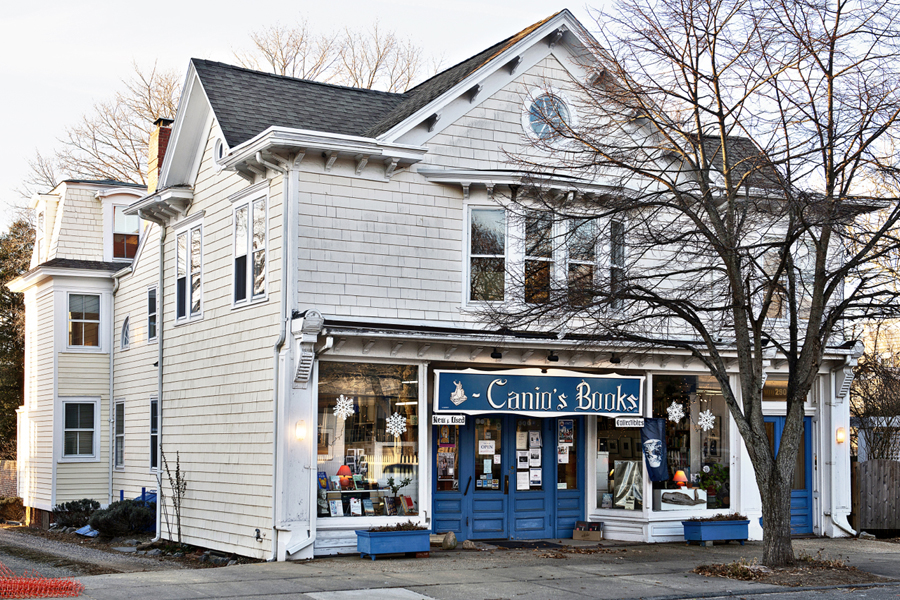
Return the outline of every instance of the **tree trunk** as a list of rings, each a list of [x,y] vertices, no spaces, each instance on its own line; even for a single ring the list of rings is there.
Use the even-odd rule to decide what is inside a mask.
[[[760,486],[762,505],[763,531],[763,554],[762,563],[768,567],[778,567],[791,565],[795,561],[791,541],[791,481],[785,481],[777,475],[777,470],[772,468],[769,485],[765,487]]]

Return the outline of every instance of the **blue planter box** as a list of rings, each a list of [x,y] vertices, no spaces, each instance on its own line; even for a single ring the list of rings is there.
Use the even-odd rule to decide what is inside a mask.
[[[748,538],[748,531],[749,519],[740,521],[682,521],[686,542],[696,541],[702,543],[716,541],[728,541],[732,540],[739,541],[742,546]]]
[[[430,530],[376,532],[365,530],[356,530],[357,540],[357,550],[362,557],[370,556],[374,561],[377,555],[386,554],[407,553],[430,552]]]

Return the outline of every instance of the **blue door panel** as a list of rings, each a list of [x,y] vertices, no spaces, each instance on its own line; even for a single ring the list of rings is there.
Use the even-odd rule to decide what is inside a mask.
[[[800,452],[804,452],[804,468],[803,479],[805,489],[795,489],[791,491],[791,532],[795,535],[813,534],[812,519],[812,442],[811,417],[804,417],[804,435]],[[781,437],[784,427],[785,417],[764,417],[765,422],[774,423],[775,443],[776,455],[779,449]]]
[[[442,533],[453,532],[458,535],[462,530],[462,521],[459,519],[445,519],[435,516],[434,521],[434,531]]]
[[[442,499],[436,498],[434,502],[434,509],[435,514],[442,513],[456,513],[461,514],[461,501],[459,498],[447,499]]]
[[[544,497],[530,498],[521,498],[517,497],[515,501],[514,512],[517,513],[524,511],[544,511],[547,509],[546,502]]]
[[[505,503],[501,498],[485,499],[476,498],[473,502],[473,512],[477,513],[488,512],[501,512],[505,510]]]
[[[502,532],[504,530],[505,518],[501,518],[492,519],[488,518],[477,518],[473,519],[473,528],[472,526],[473,533],[483,533],[487,532],[492,533]]]
[[[515,530],[517,533],[528,532],[543,532],[546,525],[546,520],[545,516],[542,516],[527,518],[517,516],[515,519]]]
[[[580,511],[582,508],[582,498],[580,494],[572,496],[565,497],[560,494],[557,503],[557,511]]]

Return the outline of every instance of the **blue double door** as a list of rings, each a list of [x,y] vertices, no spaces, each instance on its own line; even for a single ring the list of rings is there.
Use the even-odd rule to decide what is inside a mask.
[[[523,540],[571,536],[576,521],[584,518],[584,434],[582,418],[537,418],[512,415],[468,416],[466,426],[435,426],[433,508],[435,532],[453,531],[460,540],[499,539]]]
[[[811,429],[811,417],[804,417],[804,426],[794,472],[791,494],[791,530],[793,535],[804,535],[813,533],[812,507],[812,473],[813,467]],[[781,439],[785,423],[785,417],[764,417],[767,435],[773,454],[777,456],[781,443]]]

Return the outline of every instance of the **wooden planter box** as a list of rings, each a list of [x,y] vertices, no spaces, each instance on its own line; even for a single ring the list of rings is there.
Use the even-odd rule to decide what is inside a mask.
[[[748,538],[748,531],[749,519],[739,521],[682,521],[685,540],[689,545],[691,541],[696,541],[705,546],[711,546],[713,541],[738,541],[742,546]]]
[[[376,532],[365,530],[356,530],[357,540],[357,550],[363,558],[371,557],[374,561],[377,555],[402,553],[407,554],[428,553],[430,549],[430,530]]]

